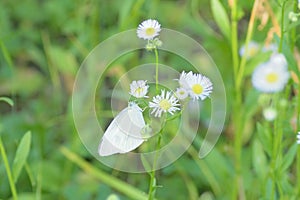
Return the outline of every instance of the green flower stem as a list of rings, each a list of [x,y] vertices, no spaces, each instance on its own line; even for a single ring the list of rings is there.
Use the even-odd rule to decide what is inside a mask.
[[[248,47],[250,41],[251,41],[253,33],[254,25],[256,17],[256,14],[259,7],[259,0],[255,0],[251,13],[251,14],[248,26],[246,38],[245,43],[245,49],[246,51],[244,55],[242,56],[240,65],[239,70],[237,76],[237,87],[240,88],[242,83],[242,81],[244,77],[244,73],[247,59]]]
[[[128,184],[108,174],[107,174],[96,168],[81,158],[76,154],[64,147],[60,147],[60,152],[68,159],[77,165],[81,168],[88,174],[92,176],[115,189],[115,190],[120,192],[124,194],[131,199],[142,200],[147,200],[147,195],[143,192]]]
[[[235,86],[235,108],[234,112],[233,119],[235,126],[235,138],[234,142],[235,164],[235,173],[236,171],[235,184],[232,194],[232,199],[236,199],[240,197],[242,200],[243,194],[243,186],[241,174],[241,162],[242,140],[242,129],[241,122],[242,114],[241,110],[242,106],[242,96],[239,84],[238,83],[239,60],[238,47],[238,30],[237,7],[237,0],[232,0],[231,21],[231,43],[232,53],[233,67]]]
[[[238,52],[238,32],[237,28],[238,24],[237,15],[237,0],[233,0],[232,3],[231,21],[231,38],[232,52],[233,66],[234,72],[234,76],[236,79],[238,72],[239,59]]]
[[[155,192],[157,185],[156,187],[155,172],[156,171],[155,168],[158,156],[158,153],[156,153],[153,164],[153,168],[150,174],[149,193],[148,191],[148,200],[153,200],[155,196]],[[161,144],[162,130],[161,130],[158,137],[157,147],[156,150],[159,150],[161,148]]]
[[[283,43],[284,37],[284,28],[285,12],[285,5],[287,1],[288,0],[284,1],[281,7],[281,34],[279,47],[278,52],[282,52]]]
[[[273,134],[273,140],[272,138],[273,143],[271,167],[271,173],[270,175],[272,180],[272,184],[271,197],[274,198],[275,198],[276,194],[276,189],[278,189],[280,197],[281,195],[282,197],[282,192],[281,185],[279,184],[277,184],[276,174],[278,174],[277,171],[277,166],[276,166],[278,159],[279,161],[282,157],[282,138],[283,134],[282,119],[286,118],[285,117],[285,110],[280,110],[280,115],[276,117],[273,129],[271,129],[271,131]],[[278,111],[278,109],[279,95],[277,95],[272,99],[274,100],[274,104],[277,108]]]
[[[156,153],[153,164],[153,168],[150,174],[149,190],[148,193],[148,200],[153,200],[155,196],[155,190],[157,186],[156,187],[155,173],[156,169],[155,171],[156,164],[158,153]],[[156,85],[156,92],[158,93],[158,59],[158,52],[156,47],[154,50],[155,55],[156,71],[155,77]],[[160,149],[161,143],[162,130],[160,130],[156,150]]]
[[[290,33],[291,35],[291,43],[290,41],[291,50],[293,53],[295,45],[297,38],[296,30],[296,26],[294,27],[293,27]],[[295,13],[297,13],[298,9],[298,0],[294,0],[293,11]]]
[[[10,168],[7,157],[6,153],[2,140],[1,136],[0,139],[0,147],[1,155],[3,159],[4,164],[6,169],[7,177],[8,175],[9,184],[11,189],[12,195],[14,200],[17,200],[18,199],[17,192],[14,182]]]
[[[154,50],[155,54],[156,66],[156,73],[155,77],[156,83],[156,92],[158,92],[158,52],[156,47]]]

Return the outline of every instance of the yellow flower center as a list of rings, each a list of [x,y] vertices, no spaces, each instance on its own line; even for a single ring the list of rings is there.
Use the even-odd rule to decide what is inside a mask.
[[[145,32],[147,33],[145,34],[149,36],[154,35],[155,31],[155,29],[151,27],[150,27],[148,28],[147,28]]]
[[[185,93],[185,91],[180,91],[179,93],[180,95],[184,95]]]
[[[267,82],[272,83],[276,82],[278,79],[278,74],[274,73],[271,73],[267,75],[266,78]]]
[[[143,91],[143,88],[139,87],[134,91],[140,95]]]
[[[257,48],[255,47],[253,47],[249,49],[249,54],[250,56],[254,56],[257,52]]]
[[[159,106],[164,110],[168,110],[171,106],[171,104],[168,100],[164,99],[160,101]]]
[[[192,90],[194,93],[199,95],[200,94],[203,92],[203,88],[200,84],[196,84],[192,86]]]

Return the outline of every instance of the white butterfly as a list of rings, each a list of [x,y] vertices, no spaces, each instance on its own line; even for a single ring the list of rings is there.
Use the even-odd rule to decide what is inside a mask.
[[[142,114],[142,110],[136,103],[130,102],[128,107],[122,110],[113,120],[106,130],[99,145],[98,152],[100,156],[107,156],[118,153],[126,153],[131,151],[135,149],[141,145],[144,141],[141,134],[141,130],[145,127],[145,122]]]

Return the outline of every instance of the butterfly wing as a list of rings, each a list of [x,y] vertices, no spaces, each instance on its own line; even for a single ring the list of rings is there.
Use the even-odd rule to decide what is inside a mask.
[[[125,153],[131,151],[135,149],[142,144],[144,140],[142,139],[141,132],[142,128],[146,125],[141,110],[137,105],[133,105],[126,108],[121,111],[111,123],[107,129],[104,134],[98,150],[100,156],[106,156],[111,155],[117,153]]]

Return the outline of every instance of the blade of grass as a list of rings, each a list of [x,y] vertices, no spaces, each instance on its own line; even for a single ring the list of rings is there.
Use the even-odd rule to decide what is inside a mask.
[[[29,130],[22,138],[19,145],[14,159],[12,168],[14,181],[16,183],[23,167],[24,167],[27,158],[30,150],[31,138],[31,133]]]
[[[17,200],[18,199],[17,192],[13,179],[12,175],[8,161],[4,146],[2,140],[1,136],[0,139],[0,148],[1,156],[2,156],[6,171],[8,177],[9,183],[11,189],[12,195],[14,200]]]
[[[0,101],[4,101],[5,102],[11,106],[15,105],[14,104],[13,100],[7,97],[0,97]]]
[[[124,182],[114,177],[109,175],[94,167],[74,153],[64,147],[61,147],[60,150],[63,155],[68,159],[73,162],[81,168],[88,174],[100,180],[104,183],[110,186],[116,190],[124,194],[130,198],[133,199],[142,200],[146,200],[148,199],[147,194]]]

